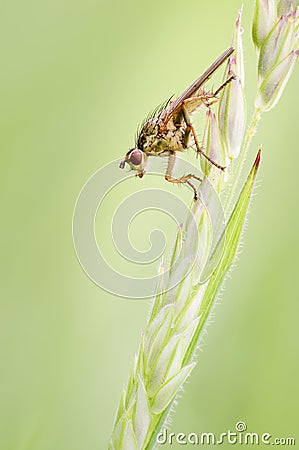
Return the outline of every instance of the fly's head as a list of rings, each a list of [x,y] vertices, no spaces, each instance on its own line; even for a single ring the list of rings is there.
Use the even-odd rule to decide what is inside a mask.
[[[132,148],[134,149],[129,150],[125,156],[125,158],[119,165],[120,169],[124,169],[125,165],[125,163],[127,163],[131,169],[136,171],[136,175],[141,178],[142,178],[145,172],[145,168],[147,163],[148,157],[143,151],[137,148]]]

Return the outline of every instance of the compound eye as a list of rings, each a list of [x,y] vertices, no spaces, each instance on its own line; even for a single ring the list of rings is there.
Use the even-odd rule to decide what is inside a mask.
[[[132,164],[137,166],[141,164],[142,160],[142,152],[138,149],[134,149],[130,154],[130,161]]]

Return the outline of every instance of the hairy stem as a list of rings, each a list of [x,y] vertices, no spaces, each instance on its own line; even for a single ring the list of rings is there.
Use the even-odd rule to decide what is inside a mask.
[[[243,167],[251,142],[257,130],[258,125],[261,119],[261,111],[259,108],[255,108],[249,127],[244,139],[239,158],[238,157],[237,163],[229,192],[225,201],[224,209],[227,213],[231,208],[234,198],[238,184],[240,180]]]

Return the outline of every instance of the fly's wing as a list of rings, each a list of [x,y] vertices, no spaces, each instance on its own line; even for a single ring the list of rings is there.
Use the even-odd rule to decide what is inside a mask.
[[[206,71],[185,90],[176,100],[172,102],[171,106],[167,109],[163,115],[163,121],[167,122],[170,118],[177,110],[185,100],[195,95],[195,94],[200,88],[213,74],[231,55],[235,51],[232,47],[227,50],[221,55],[219,57]]]

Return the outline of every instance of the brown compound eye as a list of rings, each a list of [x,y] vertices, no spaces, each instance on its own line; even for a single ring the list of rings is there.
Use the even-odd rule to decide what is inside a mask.
[[[130,153],[129,157],[130,161],[132,164],[137,166],[141,164],[142,160],[142,153],[139,149],[135,149]]]

